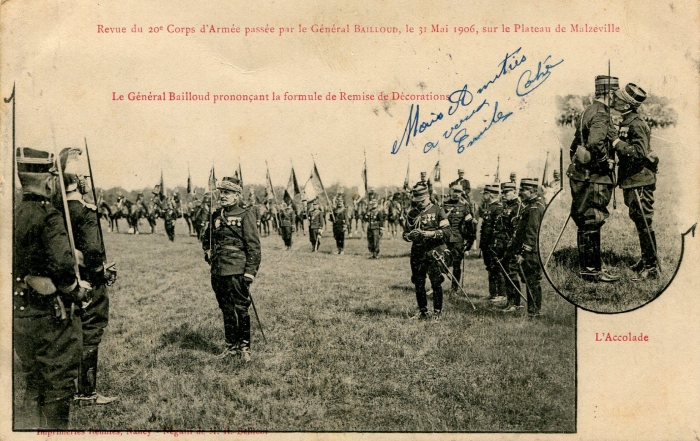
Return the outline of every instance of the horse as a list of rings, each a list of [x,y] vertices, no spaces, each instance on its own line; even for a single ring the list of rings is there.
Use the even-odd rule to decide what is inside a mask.
[[[295,228],[297,232],[301,231],[304,236],[305,234],[304,223],[304,219],[306,219],[306,213],[303,208],[304,202],[300,203],[292,199],[291,204],[292,208],[295,214],[294,225],[295,223]]]
[[[367,210],[367,200],[364,198],[353,199],[354,214],[353,217],[356,223],[354,228],[358,231],[358,235],[361,230],[364,234],[365,228],[364,221],[363,217]]]
[[[141,218],[148,218],[149,209],[146,205],[144,199],[143,194],[139,193],[135,202],[125,201],[125,202],[129,208],[129,213],[128,220],[130,225],[129,232],[136,235],[140,234],[139,229],[139,222]],[[152,230],[153,232],[153,225]]]
[[[127,201],[121,195],[117,197],[117,203],[111,207],[109,218],[110,223],[108,231],[113,232],[116,228],[116,232],[119,233],[119,228],[118,219],[127,219],[127,222],[129,222],[130,207],[131,202]]]
[[[401,230],[403,219],[404,219],[403,208],[400,202],[396,200],[387,200],[387,215],[388,227],[393,239]]]
[[[197,210],[199,202],[196,198],[195,200],[187,202],[184,206],[182,210],[182,216],[185,220],[187,224],[188,228],[188,233],[190,236],[193,235],[193,231],[196,235],[195,220],[195,213]]]
[[[111,232],[111,209],[108,203],[104,200],[102,196],[99,196],[97,203],[97,209],[98,223],[101,223],[102,218],[106,219],[108,223],[108,231]]]

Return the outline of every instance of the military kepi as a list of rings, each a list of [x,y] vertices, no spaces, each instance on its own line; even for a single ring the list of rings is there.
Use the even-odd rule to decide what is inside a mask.
[[[508,191],[512,191],[516,189],[516,186],[514,182],[504,182],[502,183],[501,184],[501,191],[503,192]]]
[[[600,75],[595,77],[595,93],[603,93],[620,89],[619,88],[619,79],[616,77],[604,75]]]
[[[224,177],[221,182],[217,185],[217,189],[222,190],[227,190],[239,193],[242,193],[242,188],[240,184],[240,179],[233,177]]]
[[[635,84],[629,82],[624,89],[619,89],[614,92],[616,96],[632,106],[637,107],[647,98],[646,92],[641,88]]]
[[[520,188],[525,189],[537,189],[539,186],[539,179],[537,178],[522,178],[520,184]]]
[[[20,147],[16,149],[16,160],[19,179],[24,192],[26,193],[30,188],[41,189],[45,186],[45,180],[52,174],[56,173],[53,153],[27,147]]]
[[[428,198],[429,196],[428,188],[424,185],[420,184],[416,184],[413,189],[412,192],[412,200],[415,202],[419,202],[424,200]]]
[[[484,193],[499,194],[500,192],[500,188],[498,184],[487,184],[484,189]]]

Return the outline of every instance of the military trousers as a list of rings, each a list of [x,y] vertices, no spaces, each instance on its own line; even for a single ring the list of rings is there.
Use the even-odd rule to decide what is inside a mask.
[[[340,229],[335,229],[333,230],[334,240],[335,238],[337,248],[341,250],[344,248],[345,234],[344,230]]]
[[[221,276],[211,275],[211,283],[219,306],[223,314],[224,329],[225,339],[228,346],[239,345],[243,347],[250,347],[250,322],[249,309],[251,302],[248,288],[244,281],[243,274],[235,275]]]
[[[175,220],[169,217],[164,218],[165,229],[166,233],[170,241],[174,241],[175,235]]]
[[[89,395],[96,391],[97,361],[98,361],[97,350],[100,343],[109,319],[109,302],[108,287],[104,285],[98,285],[93,288],[92,295],[92,300],[87,307],[82,310],[82,322],[83,344],[82,354],[78,380],[78,392],[85,395]]]
[[[625,203],[629,210],[629,217],[634,222],[639,238],[642,260],[646,268],[652,268],[657,266],[657,249],[655,233],[653,229],[654,199],[655,184],[646,186],[622,189]]]
[[[613,186],[610,184],[603,184],[586,181],[579,181],[570,179],[570,184],[572,197],[571,214],[572,219],[577,226],[579,231],[592,231],[599,230],[609,216],[608,206],[612,196]]]
[[[497,248],[489,246],[482,246],[482,255],[488,275],[488,282],[489,298],[493,298],[498,296],[505,295],[505,279],[496,259],[501,259],[505,251],[501,248]]]
[[[456,241],[447,243],[448,251],[449,249],[452,259],[452,273],[455,279],[456,280],[452,280],[452,288],[457,288],[458,284],[457,282],[461,282],[462,270],[462,264],[464,257],[464,241]]]
[[[520,267],[521,267],[527,290],[527,305],[528,313],[533,314],[537,313],[541,310],[542,296],[541,284],[542,274],[542,270],[537,253],[535,252],[528,252],[523,254],[524,259]]]
[[[288,226],[282,226],[281,229],[281,233],[285,246],[290,247],[292,246],[293,231],[293,227],[290,225]]]
[[[433,258],[429,256],[428,252],[423,250],[412,250],[410,260],[412,275],[411,280],[415,287],[416,296],[418,307],[421,311],[427,311],[426,277],[430,279],[433,292],[433,304],[434,310],[438,311],[442,310],[443,302],[443,294],[442,285],[444,278],[439,262]]]
[[[319,248],[320,246],[321,240],[320,229],[316,228],[309,228],[309,238],[310,242],[314,248],[315,249]]]
[[[373,229],[367,228],[367,238],[368,250],[373,254],[378,254],[380,251],[380,244],[382,233],[380,229],[376,228],[371,228]]]

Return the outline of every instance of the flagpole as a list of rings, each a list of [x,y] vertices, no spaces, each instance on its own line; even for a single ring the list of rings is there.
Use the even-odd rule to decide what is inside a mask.
[[[271,181],[271,178],[269,170],[269,166],[267,160],[265,160],[266,164],[267,173],[268,179],[268,183],[270,186],[274,202],[275,202],[276,214],[278,230],[278,233],[281,234],[281,226],[279,214],[279,208],[275,193],[274,194],[274,189],[273,185]]]
[[[322,188],[329,207],[332,221],[334,222],[335,218],[334,214],[332,210],[331,204],[325,189],[325,185],[324,187],[320,178],[320,174],[317,173],[317,167],[315,163],[315,160],[312,153],[312,159],[314,167],[314,172],[319,178],[319,184],[320,182]]]

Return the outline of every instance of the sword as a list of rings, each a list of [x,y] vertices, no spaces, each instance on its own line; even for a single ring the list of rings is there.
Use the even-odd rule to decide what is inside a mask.
[[[431,255],[434,259],[441,263],[443,267],[447,273],[450,277],[452,281],[456,283],[458,287],[467,299],[473,308],[473,311],[477,309],[467,294],[456,279],[442,257],[435,250],[431,250]]]
[[[569,214],[563,226],[553,247],[544,263],[543,268],[546,268],[560,240],[571,217],[571,214]]]
[[[493,250],[489,250],[494,254],[494,257],[496,261],[501,269],[504,275],[508,280],[519,295],[527,302],[527,299],[517,287],[514,282],[508,274],[501,262],[498,258],[496,254]]]
[[[662,272],[659,258],[655,243],[651,234],[651,231],[649,227],[648,223],[644,214],[644,210],[641,201],[637,188],[633,188],[634,192],[641,212],[642,218],[644,222],[646,231],[649,237],[656,259],[659,272],[660,273]]]
[[[252,293],[250,292],[250,288],[248,288],[248,293],[250,297],[251,301],[251,304],[253,308],[255,316],[259,326],[260,331],[263,337],[264,342],[267,344],[267,342],[258,313],[254,303]]]

